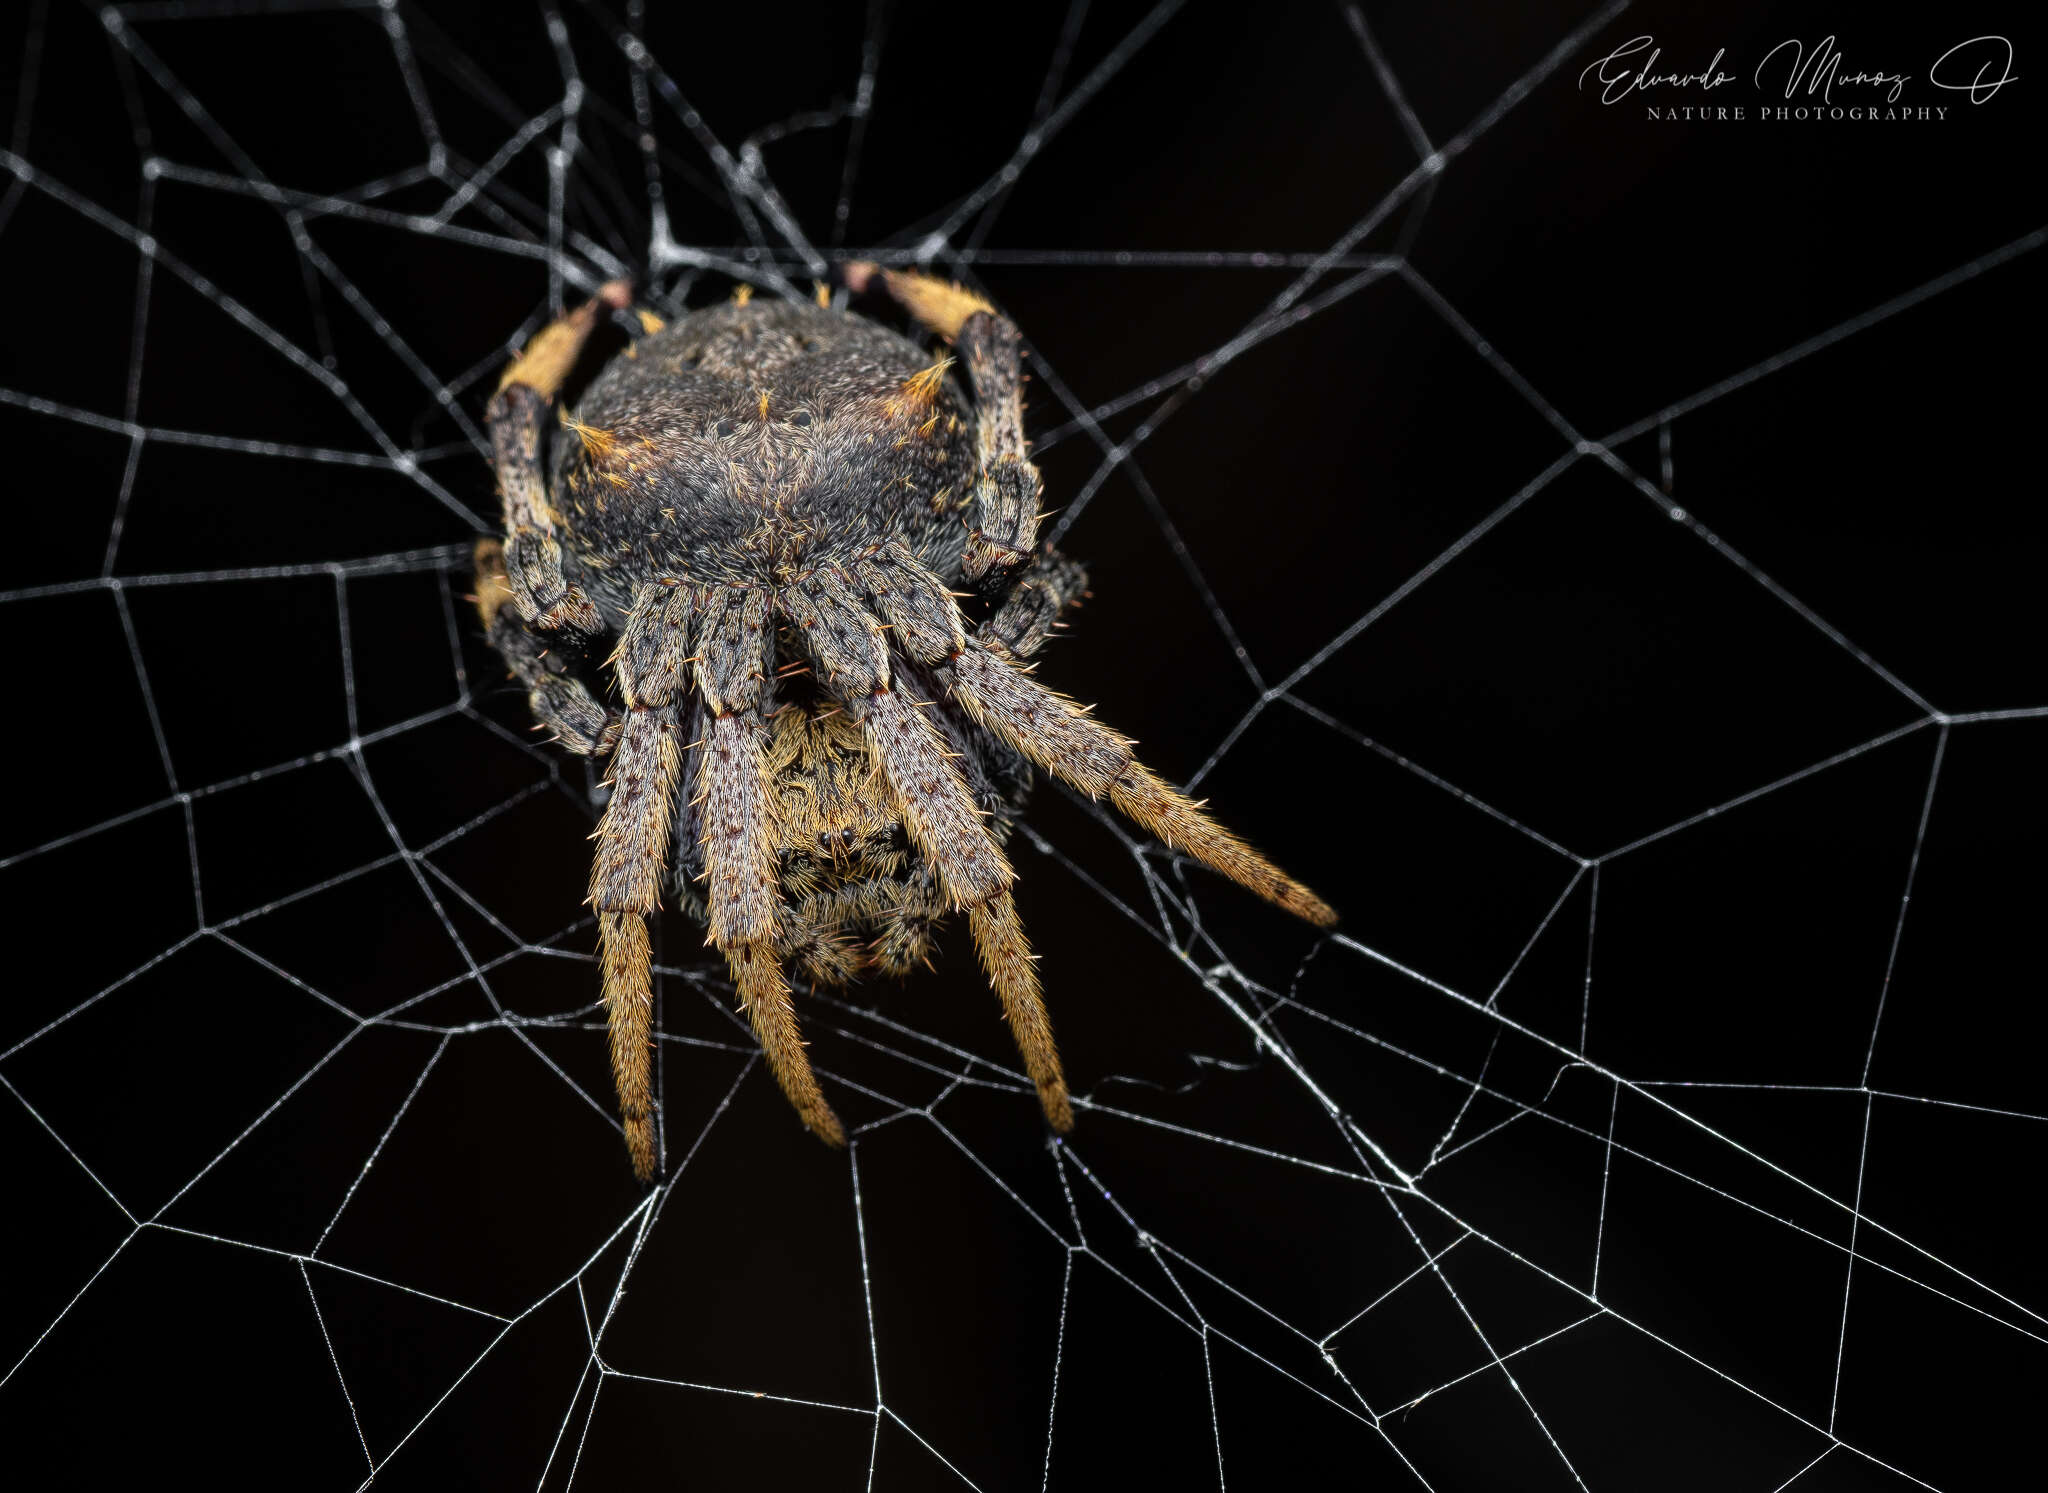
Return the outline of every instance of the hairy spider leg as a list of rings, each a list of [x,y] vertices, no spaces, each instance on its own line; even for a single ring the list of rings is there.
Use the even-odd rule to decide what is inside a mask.
[[[1062,629],[1061,615],[1070,607],[1077,607],[1088,594],[1085,568],[1048,544],[1013,574],[1010,591],[975,631],[985,643],[1004,647],[1012,657],[1025,660],[1036,655],[1054,631]]]
[[[1169,787],[1131,754],[1130,741],[1087,716],[1073,701],[1038,684],[995,646],[977,639],[947,663],[945,676],[952,694],[976,721],[1055,776],[1093,798],[1108,796],[1113,806],[1171,847],[1183,849],[1210,867],[1298,917],[1324,928],[1334,925],[1338,916],[1325,902],[1203,812],[1202,807]]]
[[[642,1182],[651,1181],[657,1170],[658,1156],[653,1123],[654,1099],[651,1078],[652,1019],[650,939],[645,914],[606,911],[599,913],[599,956],[609,1036],[611,1061],[628,1151],[636,1177]]]
[[[977,482],[963,564],[964,577],[986,595],[1003,595],[1009,574],[1032,557],[1039,518],[1043,479],[1028,458],[1023,429],[1022,337],[1016,326],[976,293],[960,285],[913,272],[882,268],[863,262],[847,267],[847,283],[860,292],[878,276],[892,297],[923,326],[954,344],[967,372],[974,399],[979,452]]]
[[[506,371],[486,411],[507,536],[503,555],[508,589],[522,620],[545,631],[567,630],[576,635],[594,635],[603,627],[598,612],[582,591],[565,580],[555,530],[560,519],[549,500],[541,456],[542,435],[562,385],[595,326],[602,306],[621,308],[630,303],[630,285],[617,280],[603,287],[597,296],[538,332]]]
[[[506,663],[513,676],[528,692],[529,707],[539,724],[553,730],[557,742],[578,755],[608,754],[616,744],[621,724],[617,713],[600,703],[580,679],[566,670],[544,636],[537,636],[523,625],[513,608],[503,604],[512,597],[501,541],[480,539],[474,550],[475,603],[489,641]]]
[[[844,1145],[845,1131],[821,1093],[802,1043],[777,944],[781,910],[777,879],[774,800],[766,758],[767,725],[762,713],[765,681],[772,675],[774,641],[768,592],[758,588],[716,588],[707,592],[697,624],[696,687],[711,717],[701,749],[700,792],[710,942],[724,952],[737,989],[775,1078],[807,1127],[831,1145]]]
[[[984,970],[1001,1003],[1013,1037],[1039,1095],[1042,1110],[1052,1128],[1061,1135],[1073,1129],[1074,1117],[1037,971],[1038,956],[1031,950],[1011,894],[1006,892],[985,903],[967,908],[970,929]]]
[[[1327,904],[1166,785],[1133,757],[1128,740],[1086,716],[1075,703],[1032,681],[1001,643],[984,634],[968,641],[952,594],[899,542],[887,546],[859,572],[902,649],[936,670],[940,681],[975,721],[1031,760],[1095,799],[1107,794],[1116,807],[1171,846],[1183,848],[1213,868],[1287,910],[1319,926],[1331,926],[1337,918]]]
[[[692,608],[687,590],[652,586],[637,597],[612,660],[626,706],[611,767],[611,794],[597,832],[589,901],[599,916],[601,968],[614,1074],[629,1151],[637,1175],[648,1180],[657,1168],[651,1071],[652,999],[647,919],[656,911],[682,772],[681,711],[688,674]]]
[[[878,277],[889,294],[923,326],[950,341],[955,338],[968,319],[977,312],[994,312],[994,307],[978,293],[962,285],[919,272],[885,268],[869,261],[852,261],[842,267],[842,277],[855,294],[866,294]]]
[[[525,385],[549,401],[555,400],[595,327],[603,307],[621,311],[632,304],[632,282],[623,279],[606,282],[591,299],[565,314],[535,334],[500,378],[499,393],[516,384]]]
[[[1072,1128],[1071,1106],[1031,954],[1010,892],[1014,875],[939,728],[924,708],[931,702],[910,698],[891,677],[888,638],[848,576],[825,571],[782,593],[782,607],[814,661],[819,679],[858,716],[877,767],[888,785],[913,844],[936,871],[948,904],[966,911],[984,967],[1001,1003],[1047,1119],[1059,1132]],[[854,568],[854,578],[879,601],[894,628],[958,637],[958,615],[942,585],[896,541]]]

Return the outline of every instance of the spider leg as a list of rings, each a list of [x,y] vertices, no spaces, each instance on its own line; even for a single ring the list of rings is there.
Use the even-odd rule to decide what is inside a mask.
[[[529,388],[551,402],[559,393],[597,322],[603,308],[625,310],[632,302],[632,283],[617,279],[601,286],[596,296],[537,332],[501,377],[498,392],[518,383]]]
[[[512,596],[500,541],[488,539],[479,541],[475,551],[476,604],[489,641],[527,692],[530,709],[540,724],[552,728],[558,741],[570,751],[582,755],[605,754],[616,744],[621,724],[617,713],[606,708],[576,676],[563,671],[560,654],[550,650],[546,639],[534,635],[504,603]]]
[[[547,632],[565,628],[582,635],[601,631],[599,614],[582,591],[563,577],[561,547],[554,533],[560,518],[550,503],[541,457],[542,432],[560,389],[597,322],[600,306],[621,308],[630,302],[630,287],[624,282],[611,282],[595,298],[538,332],[506,371],[487,411],[507,537],[504,557],[509,590],[522,620]]]
[[[990,596],[1002,596],[1012,573],[1033,556],[1043,481],[1029,458],[1023,432],[1023,386],[1021,336],[1015,325],[975,292],[934,277],[860,263],[848,267],[847,278],[854,289],[863,291],[878,274],[892,297],[923,325],[954,344],[966,368],[976,404],[979,466],[971,529],[964,552],[963,569],[966,579]]]
[[[1169,787],[1131,754],[1129,741],[1086,715],[1070,700],[1038,684],[996,648],[978,640],[951,660],[948,670],[950,690],[974,719],[1046,770],[1095,799],[1107,794],[1116,808],[1171,847],[1183,848],[1207,865],[1296,916],[1324,928],[1335,924],[1337,915],[1325,902],[1203,812],[1201,806]]]
[[[589,901],[599,916],[601,966],[614,1074],[628,1146],[636,1174],[645,1182],[656,1170],[650,1055],[652,1008],[647,918],[656,910],[683,762],[678,728],[691,618],[689,593],[650,586],[634,604],[614,659],[626,706],[611,770],[612,793],[597,833]]]
[[[983,967],[1002,1004],[1014,1040],[1037,1089],[1043,1113],[1054,1131],[1064,1134],[1073,1128],[1074,1118],[1037,972],[1037,956],[1031,950],[1011,895],[1006,892],[984,904],[969,907],[966,914]]]
[[[1071,1129],[1073,1114],[1031,953],[1009,889],[1015,874],[985,824],[961,776],[947,759],[939,732],[919,704],[906,701],[900,691],[883,689],[870,696],[865,723],[877,758],[905,812],[906,825],[923,855],[938,868],[941,884],[950,902],[966,911],[983,966],[1000,1001],[1048,1121],[1059,1132]]]
[[[976,722],[1032,761],[1095,799],[1107,794],[1116,807],[1171,846],[1177,846],[1270,901],[1318,926],[1330,926],[1337,918],[1327,904],[1201,811],[1201,807],[1172,790],[1133,757],[1128,740],[1086,716],[1076,704],[1031,680],[1000,642],[985,635],[966,640],[956,605],[943,585],[900,542],[885,547],[860,569],[860,577],[907,653],[933,667],[945,688]]]
[[[842,273],[849,288],[856,294],[866,293],[878,275],[889,294],[922,325],[950,342],[957,337],[967,320],[977,312],[995,314],[993,306],[979,294],[962,285],[921,273],[881,267],[871,261],[856,261],[844,265]]]
[[[1007,596],[977,630],[977,635],[984,643],[1001,645],[1016,659],[1034,657],[1059,623],[1060,615],[1087,595],[1087,574],[1081,565],[1048,545],[1018,574]]]
[[[703,841],[710,941],[725,954],[740,998],[779,1085],[808,1128],[832,1145],[845,1144],[844,1129],[820,1091],[803,1046],[778,952],[780,900],[777,888],[773,798],[766,765],[766,727],[760,709],[774,642],[766,592],[724,588],[711,591],[697,626],[696,685],[712,717],[704,738],[701,774]]]
[[[1072,1128],[1070,1101],[1030,951],[1010,891],[1015,875],[932,717],[891,682],[885,635],[845,576],[821,575],[783,593],[783,605],[834,692],[858,711],[873,756],[902,811],[905,828],[926,862],[935,867],[947,902],[966,911],[983,966],[1004,1010],[1047,1119],[1059,1132]],[[920,567],[912,574],[900,560],[908,551],[897,544],[854,571],[871,593],[881,585],[893,625],[929,647],[932,637],[960,638],[958,615],[939,583]],[[932,605],[907,600],[922,575],[946,604],[945,621]]]
[[[859,714],[872,754],[898,798],[910,838],[928,860],[938,865],[949,897],[956,908],[976,905],[1007,889],[1014,877],[1006,861],[980,824],[981,813],[959,773],[949,766],[944,738],[920,709],[925,702],[909,700],[891,685],[887,641],[880,625],[868,614],[846,579],[823,572],[781,592],[781,604],[815,660],[817,676]]]
[[[650,939],[644,915],[627,912],[599,913],[599,954],[609,1032],[611,1060],[628,1150],[637,1179],[651,1182],[658,1166],[652,1119],[654,1100],[651,1077],[652,1019]]]

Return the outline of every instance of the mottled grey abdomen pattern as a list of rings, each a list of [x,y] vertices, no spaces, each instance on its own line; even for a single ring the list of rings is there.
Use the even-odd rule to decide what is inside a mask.
[[[929,373],[945,360],[910,340],[849,312],[786,302],[751,302],[701,309],[637,343],[612,361],[584,395],[556,446],[554,492],[569,521],[567,573],[582,584],[618,627],[639,582],[671,578],[702,584],[781,587],[827,565],[849,565],[887,540],[900,539],[936,574],[957,581],[965,535],[959,512],[973,498],[978,458],[972,415],[950,373]]]

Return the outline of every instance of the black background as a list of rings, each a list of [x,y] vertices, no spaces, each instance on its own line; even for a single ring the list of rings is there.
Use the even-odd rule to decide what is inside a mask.
[[[1201,792],[1346,914],[1337,945],[1160,856],[1165,912],[1103,820],[1044,791],[1019,893],[1084,1112],[1068,1161],[1053,1160],[1027,1094],[974,1086],[864,1134],[850,1164],[804,1138],[744,1055],[692,930],[666,927],[666,1140],[678,1173],[604,1333],[595,1413],[587,1331],[621,1279],[636,1196],[613,1128],[580,901],[591,807],[582,768],[526,744],[524,712],[461,609],[466,522],[402,472],[155,438],[140,445],[109,586],[99,580],[130,455],[129,417],[136,244],[32,185],[0,227],[10,306],[0,386],[65,408],[0,403],[16,474],[0,583],[15,645],[0,885],[19,958],[0,1033],[11,1269],[0,1323],[6,1456],[48,1487],[184,1470],[218,1484],[356,1485],[375,1456],[382,1486],[730,1485],[908,1487],[1093,1487],[1132,1476],[1236,1486],[1567,1487],[1777,1488],[1832,1444],[1800,1488],[1987,1487],[2039,1403],[2044,1286],[2038,1240],[2042,719],[1935,720],[2048,705],[2041,655],[2040,252],[2024,252],[1670,422],[1668,494],[1656,424],[1566,468],[1229,738],[1264,686],[1296,671],[1558,461],[2038,229],[2039,29],[2016,8],[1641,7],[1607,20],[1496,123],[1465,135],[1590,14],[1562,6],[1371,7],[1373,35],[1446,168],[1355,245],[1407,261],[1214,371],[1096,491],[1061,542],[1090,564],[1096,594],[1043,672],[1139,739],[1155,767]],[[245,322],[319,359],[455,504],[489,514],[491,478],[435,388],[475,422],[510,335],[547,308],[546,259],[317,209],[304,222],[336,278],[322,279],[274,202],[140,171],[145,156],[317,196],[420,166],[428,151],[378,10],[220,17],[142,6],[123,48],[89,8],[54,4],[15,148],[38,172],[175,255],[152,276],[133,419],[154,430],[370,452],[362,422]],[[1103,453],[1049,385],[1095,407],[1229,342],[1302,270],[1081,262],[1073,251],[1321,252],[1403,184],[1419,157],[1338,6],[1191,5],[1167,22],[1027,164],[967,265],[1040,353],[1031,415],[1054,508],[1091,486]],[[1066,8],[1005,6],[996,32],[937,6],[888,12],[844,245],[905,249],[1009,159],[1029,123]],[[852,96],[869,17],[846,7],[654,7],[649,48],[725,144]],[[1829,35],[1946,120],[1657,123],[1573,86],[1588,61],[1641,33],[1686,72],[1727,48],[1731,107],[1772,42]],[[934,976],[808,1008],[815,1056],[856,1126],[938,1098],[969,1053],[1012,1060],[958,935]],[[398,7],[458,178],[562,94],[561,71],[535,9]],[[602,10],[563,16],[588,92],[568,222],[631,264],[650,229],[628,77]],[[747,242],[699,140],[656,102],[672,235],[726,254]],[[842,120],[765,145],[764,167],[809,236],[827,246],[850,130]],[[1400,1195],[1223,999],[1260,1011],[1318,1087],[1401,1168],[1525,1112]],[[1943,48],[1984,32],[2013,37],[2020,80],[1980,107],[1924,84]],[[546,168],[529,147],[456,225],[545,240]],[[1094,3],[1066,79],[1084,80],[1146,12]],[[1895,739],[1611,860],[1586,863],[1894,731]],[[432,214],[449,189],[422,182],[378,205]],[[1156,400],[1104,421],[1126,440]]]

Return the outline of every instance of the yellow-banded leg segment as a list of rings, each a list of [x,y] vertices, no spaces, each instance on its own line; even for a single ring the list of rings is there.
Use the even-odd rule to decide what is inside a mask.
[[[773,674],[773,612],[769,593],[753,588],[717,588],[706,593],[696,624],[695,683],[711,716],[701,750],[700,788],[709,940],[725,954],[738,994],[778,1084],[808,1128],[832,1145],[844,1145],[844,1128],[823,1097],[805,1051],[778,952],[783,911],[777,877],[775,805],[766,759],[767,727],[761,713],[767,681]]]
[[[543,432],[562,388],[605,306],[622,307],[630,303],[630,285],[619,280],[603,287],[597,296],[537,333],[506,371],[486,411],[506,535],[504,560],[508,589],[522,621],[541,630],[591,635],[601,630],[601,618],[585,594],[565,580],[557,531],[559,518],[549,498],[541,450]]]
[[[1031,558],[1039,519],[1042,479],[1030,460],[1023,430],[1022,339],[1017,327],[977,293],[961,285],[911,271],[885,269],[863,262],[847,267],[847,282],[858,292],[879,279],[888,293],[925,327],[955,345],[974,394],[979,456],[975,498],[968,515],[970,530],[962,559],[965,578],[988,595],[1002,595],[1010,573]]]

